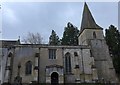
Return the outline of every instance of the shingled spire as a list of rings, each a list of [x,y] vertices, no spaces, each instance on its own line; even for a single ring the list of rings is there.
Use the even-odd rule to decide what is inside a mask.
[[[88,7],[85,1],[84,8],[82,18],[81,28],[80,33],[85,29],[103,29],[101,27],[97,25]]]

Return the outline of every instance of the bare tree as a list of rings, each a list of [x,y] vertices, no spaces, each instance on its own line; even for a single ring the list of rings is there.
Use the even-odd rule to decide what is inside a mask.
[[[23,38],[22,42],[26,44],[42,44],[43,43],[43,39],[41,35],[38,33],[34,33],[36,34],[29,32],[28,31],[28,35]]]

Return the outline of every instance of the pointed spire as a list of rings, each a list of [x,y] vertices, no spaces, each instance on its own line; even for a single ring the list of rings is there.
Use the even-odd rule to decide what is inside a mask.
[[[101,27],[97,25],[90,11],[86,2],[85,1],[84,8],[82,18],[81,28],[80,32],[81,32],[85,29],[103,29]]]

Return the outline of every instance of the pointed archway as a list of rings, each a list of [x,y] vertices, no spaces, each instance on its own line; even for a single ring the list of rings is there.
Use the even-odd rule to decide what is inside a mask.
[[[54,85],[55,83],[55,85],[59,83],[59,74],[57,72],[53,72],[51,75],[51,84]]]

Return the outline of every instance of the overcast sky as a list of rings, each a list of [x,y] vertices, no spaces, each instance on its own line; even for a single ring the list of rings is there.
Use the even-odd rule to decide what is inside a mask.
[[[81,21],[83,10],[84,2],[44,2],[6,2],[2,4],[2,39],[18,39],[18,35],[19,37],[20,35],[21,41],[23,37],[27,35],[28,32],[32,32],[34,33],[38,32],[43,36],[45,44],[46,42],[47,44],[52,29],[55,30],[59,37],[61,38],[64,30],[64,28],[68,22],[70,22],[74,25],[78,27],[79,30],[81,25]],[[113,24],[114,25],[117,27],[118,27],[118,3],[116,2],[87,2],[88,6],[93,15],[96,22],[96,23],[105,29],[109,27],[109,25]]]

